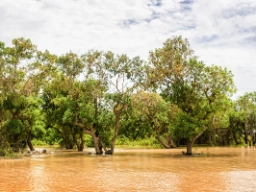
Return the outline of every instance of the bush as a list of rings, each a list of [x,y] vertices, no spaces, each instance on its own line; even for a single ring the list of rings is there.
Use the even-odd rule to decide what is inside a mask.
[[[9,158],[13,159],[13,158],[17,159],[15,158],[20,158],[23,156],[19,153],[15,153],[11,148],[6,148],[4,149],[0,149],[0,157]]]
[[[49,144],[44,141],[35,139],[31,139],[33,140],[31,141],[34,147],[35,146],[45,146]]]
[[[126,137],[125,136],[121,136],[117,138],[116,145],[120,145],[137,146],[141,146],[154,147],[158,147],[160,148],[161,146],[157,140],[156,138],[152,137],[140,139],[134,140],[130,140]]]

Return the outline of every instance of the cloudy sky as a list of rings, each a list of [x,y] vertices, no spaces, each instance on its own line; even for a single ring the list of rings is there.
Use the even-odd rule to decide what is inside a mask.
[[[246,92],[256,91],[256,0],[250,0],[139,0],[23,0],[0,0],[0,40],[10,47],[12,38],[24,37],[31,39],[34,44],[36,44],[39,50],[43,50],[47,49],[56,54],[63,54],[71,50],[76,53],[81,54],[90,49],[105,50],[109,50],[118,53],[125,53],[131,56],[139,56],[144,59],[147,59],[149,51],[162,46],[163,42],[167,39],[176,35],[181,35],[189,40],[191,47],[199,58],[207,64],[214,64],[226,67],[232,71],[234,75],[234,80],[238,90],[236,96],[242,95]]]

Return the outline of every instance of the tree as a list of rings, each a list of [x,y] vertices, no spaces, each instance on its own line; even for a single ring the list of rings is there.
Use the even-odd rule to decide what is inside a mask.
[[[180,37],[175,37],[171,39],[168,39],[164,44],[163,48],[157,49],[154,51],[150,52],[150,56],[151,66],[147,69],[148,73],[147,86],[152,90],[159,90],[164,98],[177,105],[182,111],[176,126],[178,134],[187,139],[187,155],[192,155],[192,147],[197,138],[207,129],[212,120],[213,115],[225,107],[225,102],[227,97],[234,93],[235,89],[232,78],[233,76],[231,72],[224,68],[217,66],[207,66],[202,62],[200,62],[195,58],[187,40]]]
[[[143,63],[138,56],[131,59],[126,55],[115,55],[111,52],[107,52],[105,53],[97,51],[89,51],[88,53],[82,56],[83,60],[86,64],[87,73],[86,77],[92,77],[99,82],[98,86],[105,87],[105,93],[99,97],[95,97],[95,110],[97,106],[102,104],[107,106],[107,108],[112,109],[114,116],[114,120],[113,135],[111,141],[111,149],[106,152],[112,154],[114,153],[115,145],[123,118],[129,106],[130,96],[138,85],[137,83],[142,79],[143,73]],[[104,145],[103,141],[100,143]]]
[[[237,145],[240,144],[242,144],[241,137],[245,129],[246,115],[246,113],[242,111],[238,111],[237,109],[232,109],[234,110],[229,113],[229,124],[228,128],[231,132],[232,133],[232,137]]]
[[[32,44],[30,40],[22,38],[12,40],[13,47],[7,47],[2,43],[0,43],[0,70],[1,74],[0,85],[1,90],[0,94],[0,114],[1,118],[0,123],[0,130],[2,133],[2,137],[6,137],[0,141],[8,141],[14,151],[19,151],[20,148],[24,148],[27,142],[31,150],[33,150],[33,147],[31,143],[31,132],[32,126],[36,118],[31,114],[33,110],[32,108],[33,102],[30,102],[38,93],[39,90],[36,83],[37,75],[33,72],[36,71],[34,66],[34,57],[36,53],[36,46]]]
[[[132,106],[134,110],[133,110],[135,114],[133,115],[140,118],[142,122],[148,125],[148,129],[151,127],[154,131],[155,132],[155,136],[162,146],[166,148],[171,148],[175,147],[172,137],[173,128],[172,125],[175,120],[176,119],[178,114],[179,114],[177,106],[170,104],[172,103],[167,103],[159,94],[155,93],[150,93],[142,91],[141,91],[136,94],[132,95]]]
[[[236,103],[236,111],[242,114],[243,114],[242,119],[240,119],[240,122],[243,126],[243,131],[245,143],[248,144],[252,145],[256,143],[255,133],[256,131],[256,92],[253,92],[249,93],[245,93],[243,96],[239,97]]]
[[[80,83],[75,81],[71,83],[68,78],[60,74],[59,76],[55,76],[54,80],[51,83],[44,87],[43,93],[43,97],[45,104],[43,107],[45,114],[46,114],[48,126],[55,130],[61,137],[61,145],[66,147],[68,149],[72,149],[75,144],[78,150],[79,151],[83,151],[84,147],[84,130],[76,125],[75,125],[77,109],[77,100],[74,99],[76,93],[74,92],[75,86]]]
[[[74,124],[79,127],[83,128],[84,132],[92,136],[96,154],[102,154],[102,146],[106,150],[103,143],[104,139],[103,134],[109,128],[111,121],[109,121],[108,111],[101,102],[102,96],[104,93],[105,88],[100,84],[98,80],[89,79],[79,84],[81,85],[76,87],[78,88],[76,92],[76,96],[73,98],[76,103],[76,107],[74,115],[75,115]]]

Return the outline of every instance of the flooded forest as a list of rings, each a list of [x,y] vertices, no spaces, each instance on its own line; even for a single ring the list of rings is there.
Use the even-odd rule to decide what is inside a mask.
[[[141,60],[139,56],[131,58],[125,54],[116,54],[104,51],[90,50],[83,54],[79,55],[70,51],[60,56],[52,54],[47,50],[41,51],[28,39],[21,38],[13,39],[11,48],[0,42],[0,156],[7,156],[13,153],[22,153],[27,149],[34,151],[34,145],[55,145],[68,149],[83,151],[85,147],[93,147],[96,154],[114,154],[116,146],[125,145],[133,145],[163,148],[173,148],[185,145],[184,155],[193,155],[193,145],[224,146],[254,146],[256,141],[255,132],[256,117],[255,113],[256,97],[256,92],[246,93],[235,100],[231,96],[237,91],[233,81],[233,73],[227,69],[217,65],[207,65],[197,59],[187,40],[178,35],[165,41],[162,48],[157,48],[149,52],[148,61]]]
[[[255,177],[256,151],[255,147],[256,141],[256,92],[246,93],[236,99],[232,97],[236,92],[232,71],[217,65],[208,65],[198,59],[190,47],[188,40],[178,36],[165,40],[162,47],[149,52],[148,60],[143,60],[138,57],[131,58],[125,54],[118,54],[108,51],[89,50],[83,54],[76,54],[71,51],[62,55],[54,55],[47,50],[41,51],[28,39],[21,38],[13,39],[11,48],[0,41],[0,191],[174,191],[253,191],[256,187]]]

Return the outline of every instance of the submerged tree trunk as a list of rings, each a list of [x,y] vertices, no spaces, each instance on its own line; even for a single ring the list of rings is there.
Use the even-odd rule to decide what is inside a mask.
[[[120,115],[119,113],[116,117],[116,122],[114,135],[112,139],[111,148],[111,150],[106,152],[106,154],[113,154],[114,153],[115,145],[116,140],[118,135],[120,124]]]
[[[65,144],[65,148],[68,149],[73,149],[74,146],[75,145],[70,142],[66,141]]]
[[[84,141],[82,141],[77,147],[79,152],[82,152],[84,148]]]
[[[104,149],[105,154],[107,152],[107,148],[106,147],[101,139],[102,138],[98,138],[99,144],[100,153],[103,154],[103,151]],[[102,147],[103,149],[102,151]]]
[[[111,150],[106,151],[105,153],[108,154],[114,154],[115,145],[116,139],[117,139],[120,126],[120,117],[122,113],[126,106],[126,105],[119,103],[117,103],[114,108],[114,112],[116,120],[115,121],[115,126],[114,135],[112,139],[111,146]]]
[[[255,145],[256,143],[256,130],[254,130],[252,141],[253,141],[253,145]]]
[[[91,135],[93,139],[95,150],[96,154],[102,154],[102,153],[99,146],[98,137],[94,134],[96,133],[92,133]]]
[[[100,150],[99,144],[98,140],[100,139],[96,136],[95,131],[95,130],[92,125],[90,128],[90,130],[86,128],[83,124],[76,122],[75,121],[75,125],[79,126],[79,127],[83,128],[84,133],[88,134],[92,136],[95,149],[96,154],[102,154]]]
[[[190,141],[188,142],[186,148],[187,146],[187,150],[185,154],[186,155],[192,155],[192,149],[193,145],[192,141]]]
[[[245,144],[248,144],[248,131],[246,129],[244,133],[244,138]]]
[[[201,135],[199,134],[198,134],[194,135],[194,136],[191,141],[190,139],[187,143],[187,149],[186,153],[183,154],[188,155],[192,155],[193,153],[192,152],[192,148],[196,139]]]
[[[80,139],[77,139],[75,134],[73,134],[73,139],[76,145],[78,152],[82,152],[84,148],[84,144],[83,135],[80,135],[80,138],[81,142],[77,141]]]
[[[35,150],[31,141],[32,139],[31,138],[32,134],[31,131],[29,131],[27,139],[27,145],[29,146],[30,150],[31,151],[35,151]]]

